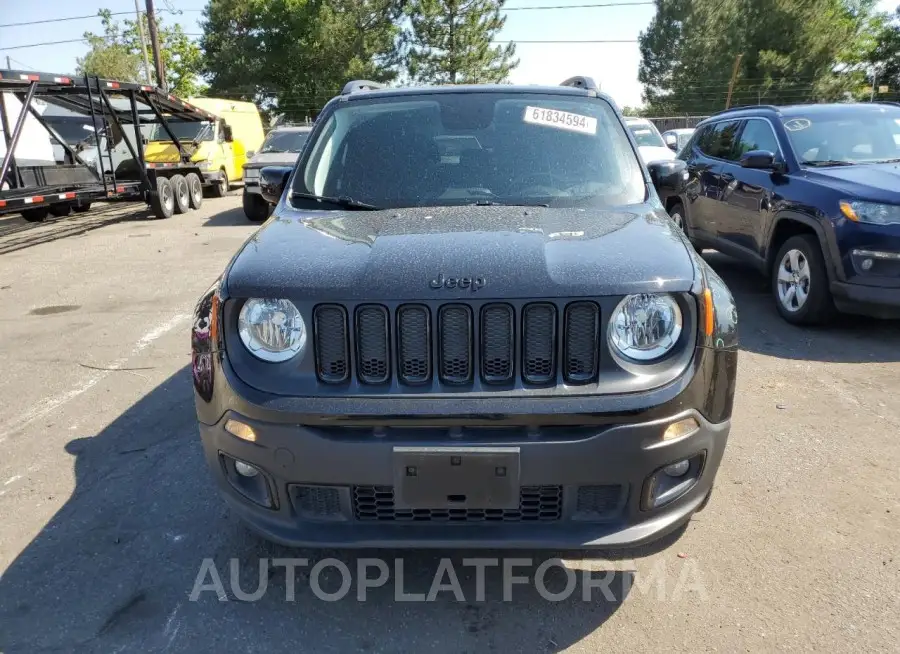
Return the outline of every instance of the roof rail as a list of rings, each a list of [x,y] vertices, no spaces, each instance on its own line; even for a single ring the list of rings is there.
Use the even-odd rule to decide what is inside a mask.
[[[382,84],[366,80],[355,80],[347,83],[342,90],[341,95],[345,95],[359,91],[384,89],[386,87]]]
[[[585,89],[592,91],[600,91],[599,87],[591,77],[579,76],[574,76],[563,81],[559,86],[565,86]]]
[[[752,109],[762,109],[774,111],[780,111],[778,106],[768,104],[764,105],[760,104],[761,105],[742,105],[736,106],[711,114],[711,116],[716,116],[731,112]]]

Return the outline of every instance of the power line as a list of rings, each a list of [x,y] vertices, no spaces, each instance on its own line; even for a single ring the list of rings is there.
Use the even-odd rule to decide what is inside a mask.
[[[588,9],[655,5],[652,0],[642,0],[635,2],[616,2],[570,5],[548,5],[520,7],[504,7],[501,11],[565,10],[570,9]],[[16,27],[79,20],[93,19],[100,18],[98,14],[74,16],[6,24],[0,24],[0,28]],[[185,13],[199,13],[205,10],[197,8],[187,9],[176,9],[166,2],[167,7],[157,11],[177,15]],[[135,13],[128,11],[110,12],[110,16],[129,15]]]
[[[627,7],[632,6],[655,5],[654,1],[639,1],[637,2],[616,2],[592,4],[572,5],[542,6],[514,7],[504,7],[501,11],[517,11],[540,10],[573,9],[603,8],[612,7]]]
[[[0,28],[18,27],[61,22],[79,20],[94,19],[103,18],[98,14],[87,15],[66,17],[61,17],[57,18],[6,24],[0,24]],[[180,14],[186,12],[202,12],[202,9],[185,9],[181,10],[165,9],[161,9],[160,12],[175,14]],[[119,12],[110,12],[109,16],[134,15],[134,11],[121,11]]]

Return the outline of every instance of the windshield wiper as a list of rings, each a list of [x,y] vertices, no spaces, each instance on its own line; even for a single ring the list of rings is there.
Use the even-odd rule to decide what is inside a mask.
[[[354,210],[381,210],[377,206],[357,201],[349,197],[334,197],[298,192],[292,192],[291,199],[302,199],[315,201],[317,202],[330,204],[342,208]]]
[[[857,162],[838,160],[804,160],[800,163],[807,166],[816,167],[841,166],[856,165]]]
[[[499,206],[522,207],[549,207],[550,205],[546,203],[528,203],[508,202],[488,200],[478,200],[467,205],[468,206]]]

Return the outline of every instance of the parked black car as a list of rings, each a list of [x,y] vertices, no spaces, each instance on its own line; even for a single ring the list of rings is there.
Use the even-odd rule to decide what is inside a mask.
[[[650,177],[664,190],[681,191],[685,164],[673,161],[645,168],[615,106],[588,78],[575,78],[558,87],[471,86],[384,90],[371,83],[352,83],[323,109],[295,168],[263,168],[260,177],[263,194],[276,205],[273,216],[249,239],[197,307],[192,338],[196,406],[206,458],[223,495],[241,518],[267,538],[292,545],[349,546],[615,547],[652,541],[681,526],[708,501],[729,433],[737,362],[736,314],[731,294],[665,213]]]
[[[689,144],[678,156],[688,164],[689,180],[682,199],[670,198],[667,208],[698,248],[710,247],[752,263],[770,278],[777,309],[787,321],[798,324],[826,323],[836,310],[885,317],[900,317],[900,105],[887,103],[866,104],[831,104],[782,107],[766,106],[738,108],[717,114],[701,123]]]

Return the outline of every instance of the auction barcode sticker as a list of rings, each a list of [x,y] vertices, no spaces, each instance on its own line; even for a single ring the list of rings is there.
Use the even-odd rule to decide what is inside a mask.
[[[594,117],[577,114],[559,110],[528,106],[526,106],[523,118],[524,122],[593,135],[597,133],[597,119]]]

